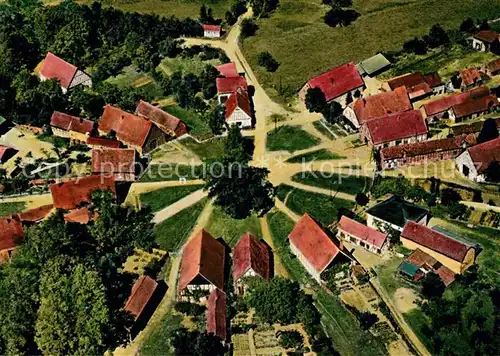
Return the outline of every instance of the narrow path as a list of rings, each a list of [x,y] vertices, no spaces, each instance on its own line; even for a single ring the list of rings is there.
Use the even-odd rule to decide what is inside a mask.
[[[158,224],[177,214],[179,212],[195,204],[204,198],[208,196],[208,191],[201,189],[190,194],[170,205],[159,211],[154,214],[153,223]]]
[[[204,184],[204,180],[198,179],[196,180],[190,180],[183,182],[177,181],[179,180],[173,181],[145,182],[136,182],[132,184],[130,188],[126,198],[124,204],[133,206],[140,207],[140,195],[148,192],[163,188],[170,187],[197,185]]]
[[[0,199],[0,203],[9,203],[22,202],[26,204],[25,210],[36,208],[45,205],[53,204],[52,195],[48,193],[49,194],[33,195],[29,195],[13,197],[4,197]]]
[[[271,248],[273,250],[274,262],[274,274],[277,275],[288,278],[289,276],[288,272],[281,261],[279,254],[275,252],[275,247],[269,227],[266,215],[265,217],[259,218],[260,222],[262,234],[265,241]]]
[[[283,183],[293,187],[296,188],[315,193],[323,194],[337,198],[354,201],[355,200],[355,196],[350,194],[334,190],[327,189],[303,184],[295,182],[291,180],[288,181]]]
[[[282,202],[278,199],[275,199],[275,207],[287,215],[292,221],[296,222],[301,218],[291,210]]]

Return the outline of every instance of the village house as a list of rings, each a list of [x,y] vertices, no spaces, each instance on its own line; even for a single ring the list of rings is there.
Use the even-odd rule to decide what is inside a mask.
[[[168,136],[173,138],[180,137],[187,133],[188,130],[186,125],[183,121],[176,117],[147,102],[140,100],[135,112],[137,116],[142,117],[150,121],[166,134]]]
[[[321,274],[334,264],[334,260],[347,260],[351,261],[351,258],[342,251],[342,245],[338,246],[327,233],[311,216],[306,213],[298,221],[289,235],[290,246],[291,250],[297,257],[308,273],[319,283],[322,281]]]
[[[109,190],[114,194],[116,194],[115,187],[115,181],[113,177],[106,177],[98,175],[93,175],[91,176],[83,177],[59,183],[55,183],[50,186],[50,189],[52,196],[54,206],[58,209],[70,210],[76,208],[85,203],[90,202],[92,192],[96,190]]]
[[[357,68],[359,73],[363,76],[374,77],[380,74],[385,71],[391,66],[391,63],[383,54],[379,53],[357,64]]]
[[[412,221],[425,226],[428,222],[429,218],[429,211],[422,207],[409,202],[398,196],[391,196],[391,197],[373,206],[366,210],[367,220],[367,225],[382,232],[388,232],[388,227],[401,232],[408,221]]]
[[[247,91],[241,90],[243,89],[238,89],[236,92],[232,93],[224,103],[225,109],[225,118],[226,122],[229,126],[236,125],[241,128],[252,128],[252,110],[249,97]]]
[[[132,288],[131,293],[124,307],[124,310],[132,315],[134,319],[134,324],[130,331],[131,337],[134,338],[146,325],[161,301],[166,289],[165,286],[159,283],[147,275],[142,275],[137,279]]]
[[[481,75],[477,68],[473,67],[462,69],[461,69],[459,73],[461,81],[461,90],[464,91],[472,89],[474,87],[479,86],[483,84],[482,80]]]
[[[219,105],[220,104],[224,103],[231,95],[239,90],[243,91],[248,92],[248,86],[246,81],[243,76],[237,76],[233,77],[220,77],[216,78],[216,85]]]
[[[117,139],[125,145],[138,151],[140,155],[145,155],[161,145],[167,142],[167,138],[164,132],[154,125],[148,120],[126,112],[110,105],[106,105],[103,114],[100,119],[98,128],[100,135],[109,135],[114,133]]]
[[[21,222],[17,216],[10,216],[8,217],[0,218],[0,263],[2,263],[10,260],[15,249],[21,244],[24,239],[24,233]]]
[[[473,181],[480,182],[486,181],[486,177],[485,172],[492,162],[500,162],[500,138],[498,138],[493,140],[485,142],[469,148],[457,157],[455,161],[455,164],[460,173],[465,177]]]
[[[48,52],[39,69],[38,75],[41,81],[52,79],[57,79],[59,82],[63,93],[67,93],[68,90],[79,85],[90,87],[92,87],[92,81],[90,76],[82,70],[58,57],[52,53]]]
[[[389,242],[386,234],[382,233],[375,229],[360,223],[346,216],[342,216],[337,228],[338,228],[338,235],[339,240],[343,240],[351,242],[366,249],[371,252],[378,254],[385,253],[389,248]]]
[[[51,117],[50,124],[51,129],[53,134],[60,137],[67,138],[72,142],[86,143],[88,139],[92,134],[94,130],[94,122],[90,120],[83,119],[78,117],[55,111],[54,111]]]
[[[448,113],[449,119],[455,122],[459,122],[475,118],[484,114],[490,113],[498,107],[499,103],[497,98],[494,94],[489,95],[477,98],[470,98],[463,103],[452,106]]]
[[[98,137],[89,137],[86,143],[90,147],[94,149],[107,148],[120,148],[120,142],[117,140]]]
[[[352,102],[353,98],[360,98],[365,88],[365,84],[354,62],[349,62],[311,79],[306,83],[299,93],[299,97],[304,103],[307,90],[311,88],[319,88],[324,93],[327,103],[333,100],[344,106]]]
[[[377,149],[384,147],[390,147],[408,143],[413,143],[423,141],[427,139],[428,129],[426,123],[419,110],[413,110],[400,113],[392,114],[382,117],[366,121],[361,127],[361,140],[367,143],[371,146]]]
[[[64,219],[66,223],[74,223],[86,225],[87,224],[91,221],[93,221],[98,217],[98,213],[96,212],[92,212],[87,208],[89,207],[83,207],[81,208],[73,209],[68,213],[64,215]]]
[[[135,181],[135,149],[94,149],[92,152],[92,174],[100,174],[109,177],[114,177],[115,181]]]
[[[484,65],[481,70],[484,73],[488,76],[492,77],[500,74],[500,58],[499,58],[491,61]]]
[[[178,293],[179,299],[186,301],[204,301],[213,290],[217,288],[222,291],[224,286],[225,248],[220,242],[216,240],[205,230],[201,229],[185,246],[183,251],[180,275],[178,283]]]
[[[419,249],[436,259],[440,263],[448,268],[456,274],[461,274],[475,262],[475,249],[469,244],[438,231],[417,223],[410,221],[406,224],[401,234],[400,239],[403,246],[411,250]]]
[[[7,146],[1,145],[0,146],[0,163],[3,164],[5,163],[17,154],[19,152],[15,148]]]
[[[229,62],[231,63],[220,64],[222,65],[216,65],[215,67],[219,72],[221,76],[226,77],[238,77],[240,76],[237,70],[236,64],[233,62]]]
[[[225,293],[219,289],[215,288],[210,294],[208,298],[206,314],[206,333],[214,335],[221,339],[223,343],[227,341],[227,330],[226,311],[227,307],[226,302],[227,298]]]
[[[380,149],[380,160],[382,169],[396,169],[404,166],[417,165],[433,161],[440,161],[454,159],[468,147],[476,144],[476,137],[472,134],[455,137],[431,140]]]
[[[239,240],[233,249],[233,279],[236,292],[240,295],[244,293],[247,287],[243,279],[246,277],[253,277],[258,276],[268,281],[271,276],[271,265],[270,250],[267,244],[255,237],[247,231]]]
[[[372,119],[388,115],[412,110],[412,105],[410,101],[408,93],[405,87],[400,87],[392,91],[385,92],[374,95],[364,97],[355,101],[353,104],[346,107],[343,113],[344,117],[357,129],[365,122]]]
[[[432,72],[424,75],[420,72],[413,73],[409,73],[389,80],[388,84],[392,91],[400,87],[405,87],[407,90],[412,101],[420,100],[430,95],[439,95],[445,93],[445,85],[437,72]]]
[[[400,273],[409,277],[415,281],[422,279],[427,273],[433,272],[438,275],[445,286],[449,286],[455,279],[455,273],[436,259],[427,253],[417,248],[402,262],[398,268]]]
[[[481,131],[484,124],[484,121],[474,121],[474,122],[467,124],[455,125],[451,127],[450,126],[450,131],[453,136],[459,136],[465,134],[473,134],[478,133]],[[498,129],[500,130],[500,117],[493,119],[496,123]]]
[[[204,24],[202,26],[204,33],[204,37],[211,38],[219,38],[221,37],[222,29],[220,25],[216,25]]]
[[[498,51],[499,47],[500,35],[493,31],[487,30],[483,30],[474,35],[471,39],[472,47],[476,50],[480,51],[485,52],[489,51],[494,52]]]
[[[45,205],[39,207],[27,210],[17,215],[19,219],[23,225],[31,225],[40,222],[50,215],[54,210],[54,204],[49,204]]]

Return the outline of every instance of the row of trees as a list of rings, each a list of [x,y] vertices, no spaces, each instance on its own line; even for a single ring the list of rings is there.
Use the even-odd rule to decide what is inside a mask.
[[[423,54],[427,53],[428,49],[436,48],[450,43],[450,38],[448,34],[440,24],[434,24],[429,31],[429,33],[421,38],[416,37],[412,39],[405,42],[403,46],[403,51],[418,54]]]

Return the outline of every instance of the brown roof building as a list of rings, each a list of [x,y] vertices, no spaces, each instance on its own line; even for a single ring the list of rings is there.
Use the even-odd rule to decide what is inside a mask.
[[[95,220],[98,216],[97,212],[91,212],[87,207],[84,207],[75,209],[64,215],[64,218],[65,222],[72,223],[76,223],[85,225],[89,223],[91,221]]]
[[[420,72],[413,73],[410,73],[391,79],[387,82],[392,91],[400,87],[405,87],[409,94],[410,99],[414,100],[414,99],[418,100],[433,93],[436,94],[440,94],[444,92],[444,85],[438,73],[436,72],[429,73],[425,75]]]
[[[470,98],[464,102],[453,106],[450,110],[449,117],[456,122],[463,121],[467,119],[476,117],[483,114],[491,112],[493,109],[499,105],[498,98],[494,95],[489,95],[476,98]]]
[[[489,95],[489,88],[485,87],[479,87],[463,93],[458,93],[446,96],[429,102],[423,105],[423,109],[425,113],[425,117],[430,120],[434,120],[443,118],[445,113],[454,106],[465,102],[471,98],[477,98]]]
[[[484,64],[483,70],[486,75],[491,76],[499,75],[500,73],[500,58],[488,62],[485,66]]]
[[[112,176],[117,181],[135,181],[135,149],[94,149],[92,152],[92,172],[95,174],[101,174],[108,177]]]
[[[31,209],[18,214],[19,219],[23,223],[36,223],[41,221],[51,214],[51,213],[54,209],[54,205],[52,204],[48,204],[50,205],[46,205]]]
[[[465,177],[474,181],[483,182],[487,180],[485,173],[488,167],[494,162],[500,162],[500,138],[499,138],[482,143],[469,148],[456,158],[456,166]]]
[[[136,114],[147,119],[156,125],[161,130],[166,134],[173,137],[179,137],[187,133],[187,126],[183,121],[176,117],[170,114],[151,104],[141,100],[138,105],[136,109]]]
[[[62,90],[65,94],[70,89],[78,85],[82,85],[90,87],[93,85],[89,75],[76,67],[53,54],[48,52],[38,71],[38,75],[41,80],[55,79],[59,81]]]
[[[446,286],[450,285],[455,279],[455,273],[441,263],[433,257],[428,254],[420,249],[416,249],[407,257],[407,262],[418,267],[426,273],[433,272],[439,275],[440,278],[445,285]]]
[[[210,294],[208,298],[207,308],[206,315],[206,329],[207,333],[212,334],[218,337],[225,342],[227,338],[227,332],[226,309],[226,294],[219,289],[215,288]]]
[[[0,219],[0,263],[10,260],[13,252],[22,242],[24,238],[24,234],[21,222],[18,217],[5,217]]]
[[[460,77],[462,81],[461,86],[462,90],[466,90],[476,86],[482,85],[482,79],[480,74],[478,70],[474,67],[470,67],[470,68],[461,69],[460,72]]]
[[[93,148],[119,148],[121,143],[117,140],[98,137],[89,137],[87,140],[87,145]]]

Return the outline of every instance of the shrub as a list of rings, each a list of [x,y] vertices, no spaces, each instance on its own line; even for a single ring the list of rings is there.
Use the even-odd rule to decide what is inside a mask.
[[[198,316],[204,313],[205,309],[205,307],[201,305],[194,303],[186,302],[182,301],[175,304],[175,310],[180,313],[190,316]]]
[[[244,39],[255,35],[257,30],[258,30],[258,26],[253,19],[244,19],[241,24],[241,38]]]
[[[279,334],[279,345],[286,349],[292,348],[297,349],[301,348],[303,345],[303,338],[301,334],[299,332],[295,331],[284,331]]]
[[[274,72],[278,69],[279,65],[279,64],[273,57],[270,53],[266,51],[267,52],[260,52],[257,57],[258,63],[261,66],[265,68],[269,72]]]

